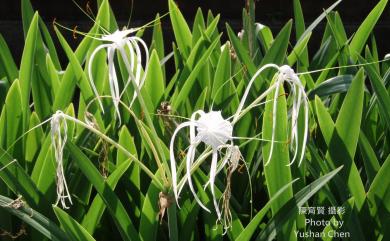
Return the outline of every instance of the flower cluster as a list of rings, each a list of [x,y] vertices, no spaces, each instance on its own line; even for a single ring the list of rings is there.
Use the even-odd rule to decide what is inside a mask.
[[[268,64],[259,69],[252,78],[249,83],[240,102],[236,112],[232,117],[232,121],[223,118],[220,111],[211,111],[206,113],[200,109],[193,113],[190,120],[182,123],[178,125],[172,136],[170,144],[170,161],[172,176],[172,185],[177,204],[180,193],[186,181],[197,203],[204,209],[209,212],[210,211],[200,200],[196,193],[191,180],[191,173],[195,167],[195,157],[196,149],[200,143],[204,143],[211,148],[211,164],[209,174],[209,179],[205,186],[205,189],[210,183],[210,188],[214,205],[218,218],[223,224],[226,230],[231,224],[231,214],[229,209],[230,189],[230,181],[232,173],[236,170],[239,160],[242,159],[238,146],[234,145],[233,140],[237,138],[233,136],[233,128],[235,123],[246,113],[255,106],[269,94],[274,93],[273,102],[273,115],[271,146],[270,155],[264,165],[268,165],[271,159],[275,141],[275,132],[277,124],[276,114],[279,89],[286,83],[290,86],[292,102],[291,113],[291,135],[290,139],[293,144],[291,148],[294,149],[294,156],[289,165],[293,163],[298,155],[298,127],[297,123],[302,103],[304,111],[304,134],[302,146],[302,151],[299,158],[299,165],[304,157],[308,126],[308,100],[303,85],[298,77],[292,69],[286,65],[280,67],[273,64]],[[180,130],[189,126],[189,146],[186,155],[186,166],[185,181],[180,188],[177,183],[178,175],[176,168],[176,162],[174,152],[174,143],[177,135]],[[274,68],[278,71],[275,81],[270,87],[244,110],[244,105],[252,85],[259,75],[267,68]],[[227,183],[226,188],[222,196],[223,220],[216,197],[214,184],[216,175],[227,166]],[[219,157],[218,153],[224,148],[226,148],[226,152],[217,168]]]

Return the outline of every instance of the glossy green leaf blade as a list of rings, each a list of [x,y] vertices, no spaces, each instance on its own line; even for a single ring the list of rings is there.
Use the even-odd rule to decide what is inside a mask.
[[[319,125],[320,128],[325,141],[328,147],[331,140],[334,129],[334,123],[332,118],[327,109],[324,105],[321,100],[317,95],[315,98],[316,113]]]
[[[356,75],[346,96],[337,118],[334,131],[329,146],[329,154],[336,166],[342,164],[345,166],[343,170],[343,176],[347,182],[352,195],[355,197],[355,202],[359,210],[364,202],[365,196],[365,192],[361,177],[354,161],[355,153],[357,146],[360,130],[363,109],[364,87],[364,79],[363,70],[361,69]]]
[[[353,75],[338,75],[340,76],[333,77],[321,83],[314,88],[309,91],[308,93],[308,97],[309,99],[313,99],[316,95],[320,97],[323,97],[334,94],[339,93],[347,92],[350,86],[353,79]]]
[[[93,200],[91,204],[90,205],[88,212],[85,214],[81,225],[85,228],[85,230],[91,234],[93,234],[95,230],[99,224],[104,212],[106,208],[106,206],[102,198],[98,195],[93,199]],[[109,187],[113,190],[114,190],[116,186],[120,179],[127,170],[131,163],[131,161],[127,160],[126,160],[120,164],[115,170],[107,179],[106,181]]]
[[[313,21],[301,35],[299,39],[297,40],[297,44],[305,38],[306,36],[307,35],[312,32],[323,19],[326,18],[327,14],[333,10],[342,0],[339,0],[333,4],[328,8],[319,16]]]
[[[256,67],[248,53],[247,48],[246,50],[240,40],[236,35],[231,27],[227,24],[226,23],[226,27],[229,38],[233,47],[238,58],[242,63],[248,70],[249,73],[252,77],[256,72]]]
[[[144,95],[148,94],[153,105],[153,109],[149,109],[153,111],[159,106],[160,103],[165,90],[165,83],[162,70],[160,65],[160,61],[157,52],[153,49],[149,63],[148,72],[147,70],[146,77],[144,86],[140,92]]]
[[[307,46],[311,37],[311,33],[307,35],[306,36],[301,42],[300,42],[296,45],[294,47],[290,54],[288,55],[287,60],[288,65],[292,66],[297,62],[302,65],[303,64],[304,66],[306,61],[306,64],[308,60],[306,60],[307,56]]]
[[[390,199],[390,180],[389,176],[390,170],[390,156],[388,156],[382,165],[374,179],[367,193],[367,198],[369,202],[370,206],[370,210],[371,216],[380,220],[380,227],[382,233],[386,233],[386,224],[387,226],[389,221]]]
[[[143,204],[140,221],[139,231],[140,235],[143,240],[157,240],[157,232],[159,225],[158,219],[161,214],[158,212],[160,211],[157,204],[159,203],[160,195],[163,195],[162,193],[160,194],[160,190],[152,181],[149,186]],[[168,211],[164,210],[164,214]],[[158,173],[155,175],[159,175]],[[176,204],[171,204],[174,205]]]
[[[177,44],[182,55],[186,58],[189,56],[191,46],[192,42],[192,35],[190,30],[184,18],[176,4],[173,0],[169,0],[169,5],[170,17],[173,29]]]
[[[16,158],[21,158],[20,154],[23,149],[20,145],[21,141],[16,145],[18,143],[15,143],[23,132],[23,115],[22,102],[21,91],[20,87],[19,80],[15,80],[9,89],[5,101],[4,106],[1,113],[0,120],[1,135],[0,136],[0,147],[4,148],[9,152],[13,154],[17,154]]]
[[[361,129],[359,137],[359,145],[361,153],[363,157],[364,167],[369,183],[372,183],[376,175],[380,168],[380,165],[375,152],[363,131]]]
[[[75,220],[68,214],[61,209],[53,205],[53,209],[57,217],[60,222],[62,227],[72,240],[77,241],[95,241],[95,239]]]
[[[294,15],[295,23],[295,30],[296,40],[297,40],[301,37],[305,30],[305,22],[303,14],[301,5],[300,0],[293,0]],[[304,48],[299,62],[303,62],[301,64],[304,66],[308,66],[309,64],[308,48]],[[298,45],[296,46],[301,45],[300,42],[304,42],[306,41],[301,41],[296,44]],[[310,37],[304,37],[304,39],[309,39]],[[310,36],[311,34],[306,35]],[[306,44],[303,45],[307,45],[307,42]]]
[[[103,200],[109,211],[121,235],[124,240],[140,240],[139,236],[126,211],[123,205],[117,196],[110,187],[104,180],[97,169],[91,162],[88,157],[84,155],[77,146],[76,147],[73,143],[67,142],[67,147],[73,159],[76,163],[83,173],[91,183],[99,194]]]
[[[207,62],[212,52],[215,48],[216,47],[218,42],[219,42],[219,38],[217,38],[209,47],[200,59],[198,63],[197,63],[185,82],[183,87],[181,88],[179,93],[177,97],[173,100],[172,101],[172,108],[173,110],[177,110],[177,109],[188,96],[193,86],[195,81],[197,78],[199,73],[203,67]]]
[[[18,76],[18,69],[13,58],[11,53],[2,35],[0,33],[0,62],[4,68],[7,75],[7,79],[9,83],[12,83]]]
[[[374,92],[377,98],[377,102],[381,109],[380,111],[381,117],[382,117],[385,124],[389,124],[390,122],[390,96],[388,91],[385,86],[381,77],[377,72],[375,69],[375,66],[371,65],[365,65],[364,67],[368,74],[371,85]],[[359,56],[358,57],[360,62],[366,64],[367,62],[366,60]]]
[[[57,92],[62,94],[57,94],[53,104],[53,111],[62,110],[68,106],[72,100],[76,88],[76,84],[80,80],[76,77],[80,77],[79,72],[74,70],[78,68],[78,63],[82,63],[86,57],[89,50],[92,42],[93,42],[93,38],[85,37],[80,43],[74,53],[68,45],[66,41],[62,37],[63,41],[61,43],[69,60],[73,60],[68,65],[64,73],[62,78],[61,83]],[[88,34],[93,36],[100,33],[98,31],[101,27],[108,28],[110,18],[108,1],[103,1],[100,6],[99,11],[96,17],[96,20],[94,25]],[[75,61],[73,55],[76,57],[77,61]],[[83,100],[88,101],[88,98]]]
[[[263,139],[270,140],[272,139],[273,131],[276,131],[274,135],[275,140],[272,153],[270,153],[271,149],[271,142],[265,142],[262,149],[263,153],[264,171],[269,197],[271,198],[277,194],[279,190],[292,181],[290,166],[287,165],[290,163],[289,152],[289,148],[287,142],[288,137],[287,122],[287,105],[283,87],[281,86],[277,94],[275,90],[267,97],[263,119]],[[285,203],[293,197],[293,191],[291,185],[271,206],[273,215],[275,215]],[[293,235],[293,231],[295,228],[295,220],[291,218],[280,234],[279,239],[290,240],[294,240],[297,238]],[[272,100],[274,99],[274,95],[278,95],[276,107],[278,109],[274,110],[274,103]],[[276,111],[276,119],[273,121],[273,111]],[[273,130],[273,122],[276,121],[276,128]]]
[[[258,228],[261,222],[264,217],[268,212],[270,210],[271,206],[281,195],[282,194],[290,188],[292,184],[298,180],[299,179],[296,179],[291,182],[287,184],[276,193],[275,194],[262,208],[251,220],[250,222],[240,234],[237,238],[236,241],[247,241],[251,240],[252,237],[255,232]]]
[[[308,185],[295,194],[293,198],[288,201],[280,210],[268,223],[264,230],[260,233],[256,240],[272,240],[276,238],[277,233],[281,231],[282,225],[279,224],[287,222],[298,214],[299,207],[303,206],[303,205],[336,175],[343,167],[342,165],[336,169],[319,178]]]
[[[39,31],[38,28],[38,21],[39,17],[38,13],[35,13],[27,34],[23,53],[22,56],[19,75],[21,92],[22,104],[22,109],[24,110],[25,120],[26,123],[28,117],[27,112],[28,114],[30,97],[31,83],[32,83],[34,74],[33,74],[35,63],[35,59],[34,61],[35,56],[36,44],[37,36]]]
[[[7,166],[7,167],[2,169],[0,173],[0,177],[2,180],[12,192],[21,194],[28,204],[31,207],[38,210],[45,211],[45,214],[52,218],[52,213],[50,213],[50,205],[47,201],[45,197],[37,187],[19,163],[15,162],[10,164],[13,160],[6,151],[0,148],[0,162],[2,167]]]
[[[61,33],[56,27],[55,31],[59,40],[61,44],[64,49],[67,56],[73,69],[74,76],[79,82],[79,87],[84,99],[88,102],[93,98],[93,96],[92,91],[85,73],[84,72],[78,59]]]
[[[8,212],[17,217],[32,227],[51,240],[58,241],[68,241],[69,237],[52,221],[40,213],[29,207],[23,206],[17,209],[11,207],[9,204],[13,202],[13,200],[4,196],[0,195],[0,208],[4,209]]]
[[[283,64],[284,61],[286,57],[287,49],[289,42],[292,26],[292,22],[290,19],[284,26],[280,31],[278,35],[275,38],[269,50],[267,51],[262,60],[260,66],[270,63],[275,63],[273,64],[279,65]],[[269,78],[270,78],[269,73],[267,74],[263,74],[265,75]]]
[[[380,17],[385,8],[387,4],[388,0],[381,0],[376,6],[369,14],[364,21],[360,26],[354,36],[349,46],[352,60],[356,61],[358,56],[361,52],[365,46],[366,42]]]

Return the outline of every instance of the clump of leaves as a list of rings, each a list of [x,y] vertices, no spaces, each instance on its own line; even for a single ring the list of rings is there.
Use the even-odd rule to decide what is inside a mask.
[[[151,29],[137,26],[124,29],[117,24],[108,0],[99,0],[91,29],[81,37],[76,49],[71,48],[59,24],[54,25],[56,36],[51,36],[45,24],[28,0],[21,0],[25,45],[20,65],[16,64],[6,43],[0,34],[0,228],[4,234],[17,235],[20,228],[26,240],[103,240],[119,236],[123,240],[299,240],[297,233],[334,231],[348,233],[353,240],[387,240],[389,236],[389,202],[389,133],[390,113],[389,64],[379,56],[373,29],[387,5],[387,0],[380,0],[352,36],[348,36],[340,14],[335,10],[340,1],[334,3],[310,25],[306,25],[299,0],[294,0],[294,22],[288,21],[278,33],[255,20],[254,1],[246,1],[243,12],[243,28],[239,35],[226,23],[226,32],[220,32],[220,16],[209,12],[206,17],[200,8],[191,27],[173,0],[168,0],[169,14],[156,17],[148,26],[152,29],[151,41],[143,40],[143,33]],[[316,227],[304,224],[304,219],[341,220],[344,224],[341,230],[331,225]],[[175,39],[168,51],[161,24],[169,17]],[[299,212],[302,207],[326,207],[345,211],[321,215]],[[309,52],[312,33],[323,35],[317,52]],[[65,52],[68,62],[59,64],[58,51]],[[57,38],[62,49],[56,49],[52,38]],[[54,205],[58,201],[70,209],[64,210]],[[315,29],[322,22],[326,28],[320,33]],[[221,42],[221,35],[227,35],[229,41]],[[167,65],[174,67],[172,72],[166,70]],[[100,168],[103,154],[104,168]],[[290,36],[293,28],[296,36]],[[299,165],[291,165],[296,159]]]

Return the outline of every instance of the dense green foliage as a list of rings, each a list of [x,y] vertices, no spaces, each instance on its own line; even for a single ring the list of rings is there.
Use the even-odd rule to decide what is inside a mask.
[[[347,36],[340,14],[336,11],[338,2],[331,6],[310,25],[306,27],[299,0],[294,0],[294,20],[286,23],[279,33],[273,33],[268,27],[255,22],[253,1],[243,11],[243,31],[238,36],[227,23],[225,32],[221,32],[220,16],[210,12],[205,16],[200,8],[191,27],[173,1],[169,0],[169,15],[175,38],[171,53],[166,52],[160,15],[148,27],[136,32],[141,37],[145,31],[152,31],[149,61],[144,84],[134,104],[129,107],[136,85],[128,86],[119,106],[121,117],[120,123],[111,99],[106,51],[99,51],[92,64],[94,80],[105,110],[101,110],[89,82],[88,65],[92,52],[103,42],[91,37],[104,34],[103,29],[113,32],[119,28],[107,0],[98,0],[99,9],[93,26],[74,51],[61,33],[66,30],[54,25],[56,36],[51,36],[39,14],[34,12],[29,0],[21,0],[25,45],[20,66],[15,63],[4,39],[0,37],[0,234],[7,241],[7,232],[16,233],[22,228],[26,233],[19,240],[270,240],[301,240],[296,232],[350,233],[348,240],[390,240],[390,154],[390,71],[388,62],[381,61],[372,32],[388,1],[380,0],[353,35]],[[233,223],[225,236],[223,226],[218,223],[209,189],[202,186],[207,182],[210,168],[210,149],[204,148],[203,158],[191,176],[199,198],[212,212],[202,210],[185,185],[179,200],[180,208],[175,203],[172,191],[172,174],[169,165],[169,145],[174,129],[197,110],[221,110],[224,117],[234,115],[248,82],[260,67],[269,63],[292,66],[298,73],[308,95],[310,108],[309,134],[304,162],[287,165],[293,154],[288,147],[291,89],[286,85],[279,91],[277,115],[279,122],[276,135],[281,142],[277,143],[269,165],[264,165],[270,151],[269,141],[272,129],[272,101],[256,106],[238,121],[234,128],[234,136],[258,138],[247,140],[235,140],[246,163],[229,177],[227,169],[216,175],[216,194],[219,199],[229,180],[231,187],[230,209]],[[56,161],[52,144],[50,118],[58,109],[84,123],[92,123],[89,127],[67,120],[67,140],[64,152],[64,170],[73,202],[67,210],[56,206]],[[254,100],[270,86],[276,71],[268,69],[257,78],[249,94],[247,104]],[[175,142],[176,159],[182,178],[188,139],[184,130]],[[121,90],[128,76],[124,60],[117,55],[114,59]],[[343,212],[322,214],[302,213],[302,207],[335,208]],[[311,36],[320,22],[325,24],[321,43],[312,43]],[[343,221],[343,226],[309,224],[307,220]],[[57,55],[61,50],[70,60],[62,66]],[[304,117],[298,117],[299,137],[303,136]],[[309,53],[310,44],[319,46],[315,53]],[[53,38],[58,39],[62,49],[55,49]],[[166,70],[167,65],[174,66],[173,74]],[[326,235],[321,240],[339,240]],[[305,240],[319,240],[308,236]]]

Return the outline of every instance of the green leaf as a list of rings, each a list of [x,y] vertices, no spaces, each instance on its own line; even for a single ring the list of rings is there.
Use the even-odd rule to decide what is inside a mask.
[[[22,130],[23,116],[22,102],[21,91],[19,83],[19,80],[15,80],[9,89],[6,97],[4,106],[1,113],[0,120],[1,135],[0,136],[0,147],[4,148],[11,153],[20,153],[17,155],[20,155],[22,151],[20,144],[15,146],[15,142],[23,132]],[[16,149],[15,152],[12,150]]]
[[[285,24],[285,25],[280,31],[278,35],[276,36],[274,41],[269,50],[267,51],[262,60],[260,66],[262,66],[269,63],[273,63],[279,65],[283,64],[284,61],[286,57],[287,48],[289,43],[290,36],[292,25],[292,19]],[[269,72],[268,74],[264,74],[265,77],[266,75],[270,79]]]
[[[61,80],[61,84],[57,92],[62,94],[57,94],[53,104],[53,111],[62,110],[68,106],[72,100],[73,95],[75,90],[76,84],[79,79],[77,79],[79,72],[73,70],[78,68],[79,63],[82,63],[86,57],[88,51],[93,40],[92,38],[87,37],[83,39],[76,49],[75,53],[73,53],[68,45],[61,35],[63,41],[62,43],[66,54],[69,59],[72,60],[66,69]],[[93,36],[97,34],[101,26],[107,28],[108,28],[109,24],[110,14],[109,8],[108,1],[104,1],[101,5],[95,21],[94,25],[88,34]],[[92,104],[91,112],[93,112],[93,108],[98,106]],[[87,102],[91,100],[83,98]],[[75,61],[73,55],[76,57],[77,61]]]
[[[24,37],[26,38],[27,35],[33,18],[34,12],[30,0],[21,0],[21,9],[23,25],[23,29]]]
[[[80,224],[69,215],[61,209],[53,205],[53,209],[57,217],[60,222],[62,227],[72,240],[77,241],[93,241],[95,240]]]
[[[197,78],[199,73],[203,66],[207,63],[208,59],[213,51],[217,45],[218,41],[219,43],[219,38],[217,38],[210,46],[205,52],[198,62],[195,66],[191,73],[188,77],[180,91],[177,97],[173,100],[172,101],[172,108],[173,110],[177,110],[180,105],[188,96]]]
[[[205,88],[204,88],[195,104],[194,108],[192,109],[197,110],[203,110],[205,108],[206,98],[208,94],[208,87],[207,87]]]
[[[261,222],[264,217],[268,212],[271,207],[271,206],[281,195],[291,187],[293,183],[297,181],[299,179],[296,179],[287,184],[276,193],[262,208],[251,220],[250,222],[240,234],[237,238],[236,241],[242,241],[251,240],[252,237],[255,232],[258,228]]]
[[[304,16],[302,10],[301,3],[300,5],[300,0],[294,0],[293,3],[294,10],[295,30],[296,40],[297,40],[301,37],[305,30],[305,25]],[[302,56],[300,59],[302,60],[304,66],[308,66],[309,64],[309,60],[308,51],[306,47],[303,51]],[[306,37],[312,34],[309,34],[305,37],[304,37],[306,40]],[[302,44],[298,42],[297,46]],[[306,41],[302,41],[300,42],[304,42]]]
[[[364,67],[368,74],[372,88],[377,98],[377,102],[379,106],[381,111],[378,113],[380,113],[382,118],[383,118],[384,123],[389,124],[390,122],[390,96],[384,84],[382,79],[375,69],[375,66],[371,65],[365,65]],[[359,60],[361,63],[366,64],[367,62],[366,60],[359,56],[358,55]]]
[[[126,211],[123,205],[117,196],[113,191],[111,187],[105,181],[96,168],[91,162],[88,157],[83,154],[77,146],[72,143],[68,141],[66,145],[70,153],[77,165],[81,170],[94,187],[99,194],[103,200],[109,211],[121,235],[124,240],[140,240],[139,236]]]
[[[319,97],[317,95],[315,98],[316,113],[318,120],[319,126],[321,130],[322,134],[327,145],[328,147],[331,140],[334,129],[334,123],[331,116]]]
[[[4,209],[8,212],[17,217],[24,222],[28,224],[32,227],[51,240],[58,241],[68,241],[69,237],[57,226],[58,225],[40,213],[29,207],[23,206],[17,209],[13,208],[9,204],[15,201],[4,196],[0,195],[0,208]]]
[[[390,156],[388,156],[385,161],[382,165],[374,179],[367,193],[367,198],[369,202],[370,206],[370,211],[371,217],[377,217],[381,221],[381,225],[380,223],[382,233],[385,233],[386,224],[388,224],[389,218],[388,214],[390,209],[390,180],[388,176],[390,172]]]
[[[306,60],[307,50],[307,45],[310,39],[311,35],[311,33],[307,35],[306,36],[301,42],[300,42],[296,45],[294,47],[290,54],[288,55],[287,60],[288,65],[293,66],[297,61],[301,64],[300,62],[304,62],[303,63],[306,67],[308,60]]]
[[[320,97],[326,97],[326,96],[338,93],[342,93],[347,92],[351,84],[353,79],[353,75],[338,75],[340,76],[333,77],[321,83],[314,88],[309,91],[308,93],[308,97],[309,99],[313,99],[316,95]]]
[[[360,26],[354,36],[349,46],[352,59],[354,63],[363,49],[366,42],[378,20],[385,8],[387,4],[388,0],[381,0],[369,14],[364,21]]]
[[[157,236],[157,232],[159,225],[158,219],[159,215],[159,211],[158,206],[160,189],[156,185],[153,181],[150,184],[144,200],[141,214],[139,230],[140,235],[143,240],[156,240]],[[160,175],[158,172],[156,175]]]
[[[88,211],[84,216],[82,223],[82,225],[85,229],[89,233],[93,234],[96,228],[99,224],[104,212],[106,208],[106,206],[102,198],[98,195],[93,199],[93,200],[89,207]],[[107,179],[106,181],[109,187],[113,190],[114,190],[116,186],[120,179],[127,170],[131,163],[132,162],[128,160],[123,162],[115,169],[115,170]]]
[[[160,16],[158,13],[155,18],[155,21],[153,29],[152,43],[153,49],[155,49],[158,55],[159,59],[163,59],[165,56],[164,43],[163,39],[163,35],[161,23]]]
[[[269,159],[269,164],[264,166],[264,171],[269,197],[272,198],[277,194],[279,190],[292,181],[290,166],[287,165],[290,163],[289,152],[289,148],[287,142],[288,138],[287,121],[287,105],[283,87],[281,86],[278,93],[275,93],[276,89],[266,99],[265,111],[263,117],[263,139],[270,140],[272,139],[272,132],[275,131],[274,137],[276,142],[273,143],[273,151],[271,154],[271,142],[265,142],[262,149],[263,153],[263,161],[266,165]],[[293,197],[293,191],[291,186],[271,205],[273,215],[275,215],[285,203]],[[290,219],[289,223],[280,233],[279,239],[288,240],[294,240],[297,238],[293,235],[293,231],[295,228],[295,219]],[[273,110],[273,99],[276,94],[280,96],[277,100],[277,110]],[[276,111],[276,118],[277,128],[273,129],[273,111]]]
[[[330,12],[343,0],[339,0],[333,4],[328,8],[311,23],[308,27],[301,35],[299,39],[297,40],[297,44],[302,41],[306,36],[307,35],[311,33],[317,26],[327,15]]]
[[[25,127],[26,125],[28,114],[30,97],[31,83],[32,83],[34,74],[33,74],[35,63],[35,57],[36,43],[38,32],[38,20],[39,18],[38,13],[35,13],[29,28],[26,38],[24,49],[22,56],[20,67],[19,78],[20,82],[21,96],[22,99],[21,106],[24,111],[25,116],[23,122]]]
[[[3,167],[9,165],[4,169],[0,173],[0,177],[3,181],[13,193],[22,195],[22,196],[29,206],[33,208],[44,212],[50,218],[54,215],[50,209],[50,205],[44,195],[43,195],[29,176],[17,161],[11,164],[10,164],[13,160],[6,151],[0,148],[0,162]]]
[[[143,96],[147,94],[149,97],[153,105],[153,108],[148,110],[150,111],[154,111],[159,105],[163,96],[165,89],[165,83],[159,59],[157,52],[153,49],[149,63],[148,70],[146,74],[146,76],[144,86],[141,91],[141,92]]]
[[[192,46],[196,46],[195,45],[201,37],[202,36],[202,32],[206,29],[204,17],[201,8],[198,8],[196,13],[193,25],[192,34]]]
[[[94,95],[93,94],[87,78],[80,64],[79,60],[70,47],[63,36],[57,28],[55,28],[55,31],[60,42],[68,58],[73,69],[74,76],[78,81],[79,79],[79,87],[84,99],[87,103],[92,99]]]
[[[192,35],[190,30],[184,18],[176,4],[173,0],[169,0],[169,7],[170,17],[175,37],[178,47],[182,55],[186,58],[188,57],[190,52],[192,41]]]
[[[260,233],[256,240],[271,240],[275,239],[276,235],[280,232],[283,226],[282,224],[287,222],[292,219],[296,217],[300,206],[301,207],[315,194],[335,176],[343,167],[342,165],[336,169],[312,182],[312,183],[306,186],[294,195],[280,210],[268,223],[264,230]]]
[[[8,83],[12,83],[18,76],[18,70],[14,60],[10,51],[2,35],[0,33],[0,62],[3,67],[5,70],[7,77]]]
[[[33,130],[27,134],[26,142],[26,146],[29,148],[26,148],[25,155],[26,161],[33,162],[35,156],[36,156],[40,149],[42,144],[41,142],[44,136],[44,134],[43,130],[41,126],[38,126],[41,122],[39,118],[35,112],[33,112],[30,118],[29,125],[29,130]]]
[[[359,137],[359,145],[363,158],[365,170],[369,183],[372,183],[376,175],[380,168],[380,165],[375,153],[374,149],[372,147],[363,131],[361,129]]]
[[[329,154],[332,161],[337,165],[343,164],[345,167],[343,170],[342,175],[347,183],[351,193],[355,198],[355,203],[359,211],[362,206],[365,198],[365,190],[358,170],[354,161],[355,153],[357,146],[360,130],[363,109],[364,87],[364,78],[363,71],[361,68],[358,73],[357,73],[345,98],[337,119],[331,140],[329,146]]]
[[[54,100],[60,85],[60,81],[58,73],[59,70],[57,70],[53,63],[51,57],[50,59],[50,55],[46,55],[46,64],[49,77],[51,81],[51,89],[50,87],[52,97]]]
[[[226,24],[226,28],[228,33],[228,35],[236,54],[238,58],[247,69],[250,75],[252,76],[256,73],[257,69],[250,56],[248,51],[242,44],[240,40],[236,35],[232,29],[228,24]]]
[[[215,71],[212,89],[211,97],[215,104],[218,105],[222,103],[228,96],[232,94],[230,90],[231,66],[230,48],[230,44],[227,42],[224,46],[224,47],[218,61]]]

